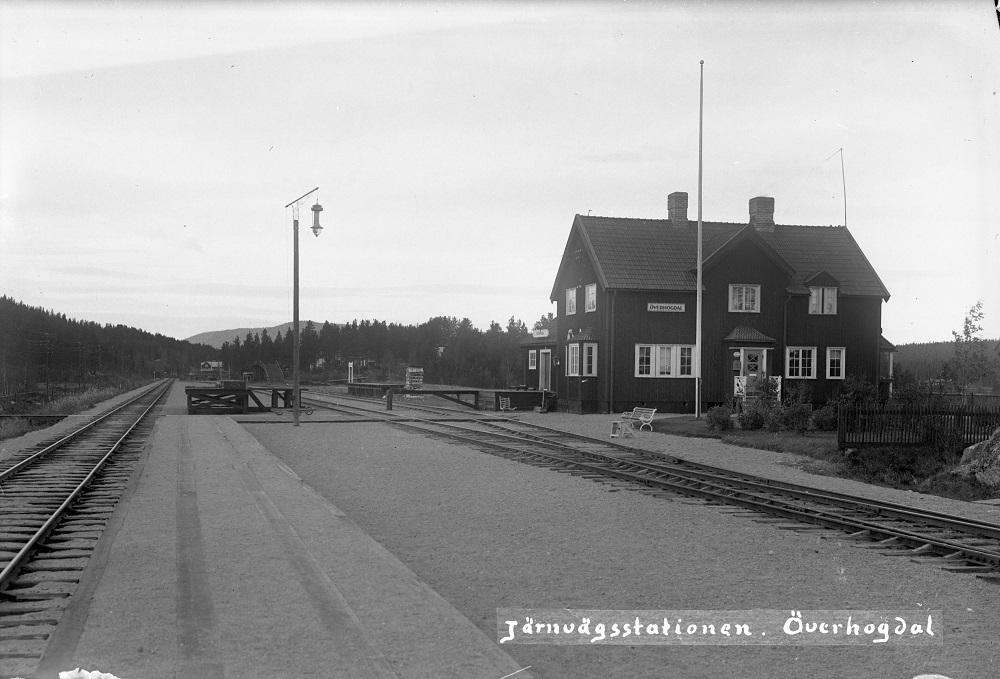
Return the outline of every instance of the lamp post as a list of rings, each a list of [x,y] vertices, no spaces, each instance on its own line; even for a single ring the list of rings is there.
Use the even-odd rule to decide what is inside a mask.
[[[286,210],[290,205],[293,209],[293,315],[293,338],[292,342],[293,354],[293,426],[299,426],[300,412],[299,321],[299,250],[298,243],[299,209],[300,204],[305,198],[318,191],[318,187],[300,197],[285,206]],[[314,222],[311,228],[315,236],[319,236],[322,228],[319,224],[319,212],[323,209],[318,202],[311,209],[314,214]]]

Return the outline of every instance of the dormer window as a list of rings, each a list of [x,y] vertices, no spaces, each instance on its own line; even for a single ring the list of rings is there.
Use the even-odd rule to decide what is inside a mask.
[[[837,312],[837,287],[810,287],[809,313],[814,314],[835,315]]]
[[[752,313],[759,313],[760,285],[735,284],[729,286],[729,312]]]

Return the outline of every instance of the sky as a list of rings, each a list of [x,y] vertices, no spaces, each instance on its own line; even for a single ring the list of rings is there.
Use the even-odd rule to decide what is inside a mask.
[[[983,336],[1000,337],[1000,34],[993,1],[907,2],[494,2],[466,3],[288,2],[0,2],[0,293],[81,320],[130,325],[181,339],[213,329],[274,326],[292,319],[293,210],[285,205],[318,186],[300,208],[300,318],[339,323],[367,319],[417,325],[435,316],[467,317],[481,330],[515,317],[528,325],[556,308],[548,299],[575,214],[666,219],[668,193],[688,191],[691,219],[697,216],[700,65],[704,59],[703,214],[706,221],[747,222],[750,197],[773,196],[777,223],[837,225],[846,224],[892,295],[883,308],[883,335],[895,344],[950,340],[972,305],[983,300]],[[322,205],[320,237],[310,232],[315,200]]]

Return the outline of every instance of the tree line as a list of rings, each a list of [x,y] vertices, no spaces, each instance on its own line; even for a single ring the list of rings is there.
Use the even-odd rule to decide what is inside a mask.
[[[494,388],[520,384],[523,380],[519,342],[531,334],[524,322],[511,317],[505,327],[494,321],[486,331],[476,328],[468,318],[438,316],[418,325],[405,325],[376,320],[353,321],[342,325],[325,322],[319,329],[309,320],[300,331],[300,370],[319,378],[340,379],[346,377],[348,363],[354,362],[356,375],[363,374],[374,380],[403,380],[406,366],[421,366],[424,370],[424,380],[431,383]],[[273,339],[265,330],[222,344],[221,357],[224,366],[234,376],[251,370],[257,362],[292,366],[292,332],[282,336],[280,330]]]
[[[951,393],[962,394],[980,392],[1000,394],[1000,340],[982,338],[983,307],[980,300],[969,309],[964,320],[962,330],[952,332],[953,338],[952,342],[918,343],[898,346],[894,376],[896,394],[918,394]]]
[[[151,377],[155,374],[185,376],[192,366],[217,357],[218,351],[206,345],[194,345],[188,342],[126,326],[75,320],[56,312],[24,304],[4,295],[0,299],[0,393],[5,395],[39,390],[39,384],[48,391],[52,386],[109,384],[139,377]]]

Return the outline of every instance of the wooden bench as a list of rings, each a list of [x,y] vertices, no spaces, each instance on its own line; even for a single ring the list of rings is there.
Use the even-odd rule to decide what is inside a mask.
[[[621,419],[624,421],[635,420],[640,421],[640,431],[647,426],[652,430],[651,422],[657,409],[640,407],[636,407],[630,412],[626,412],[622,414]]]

